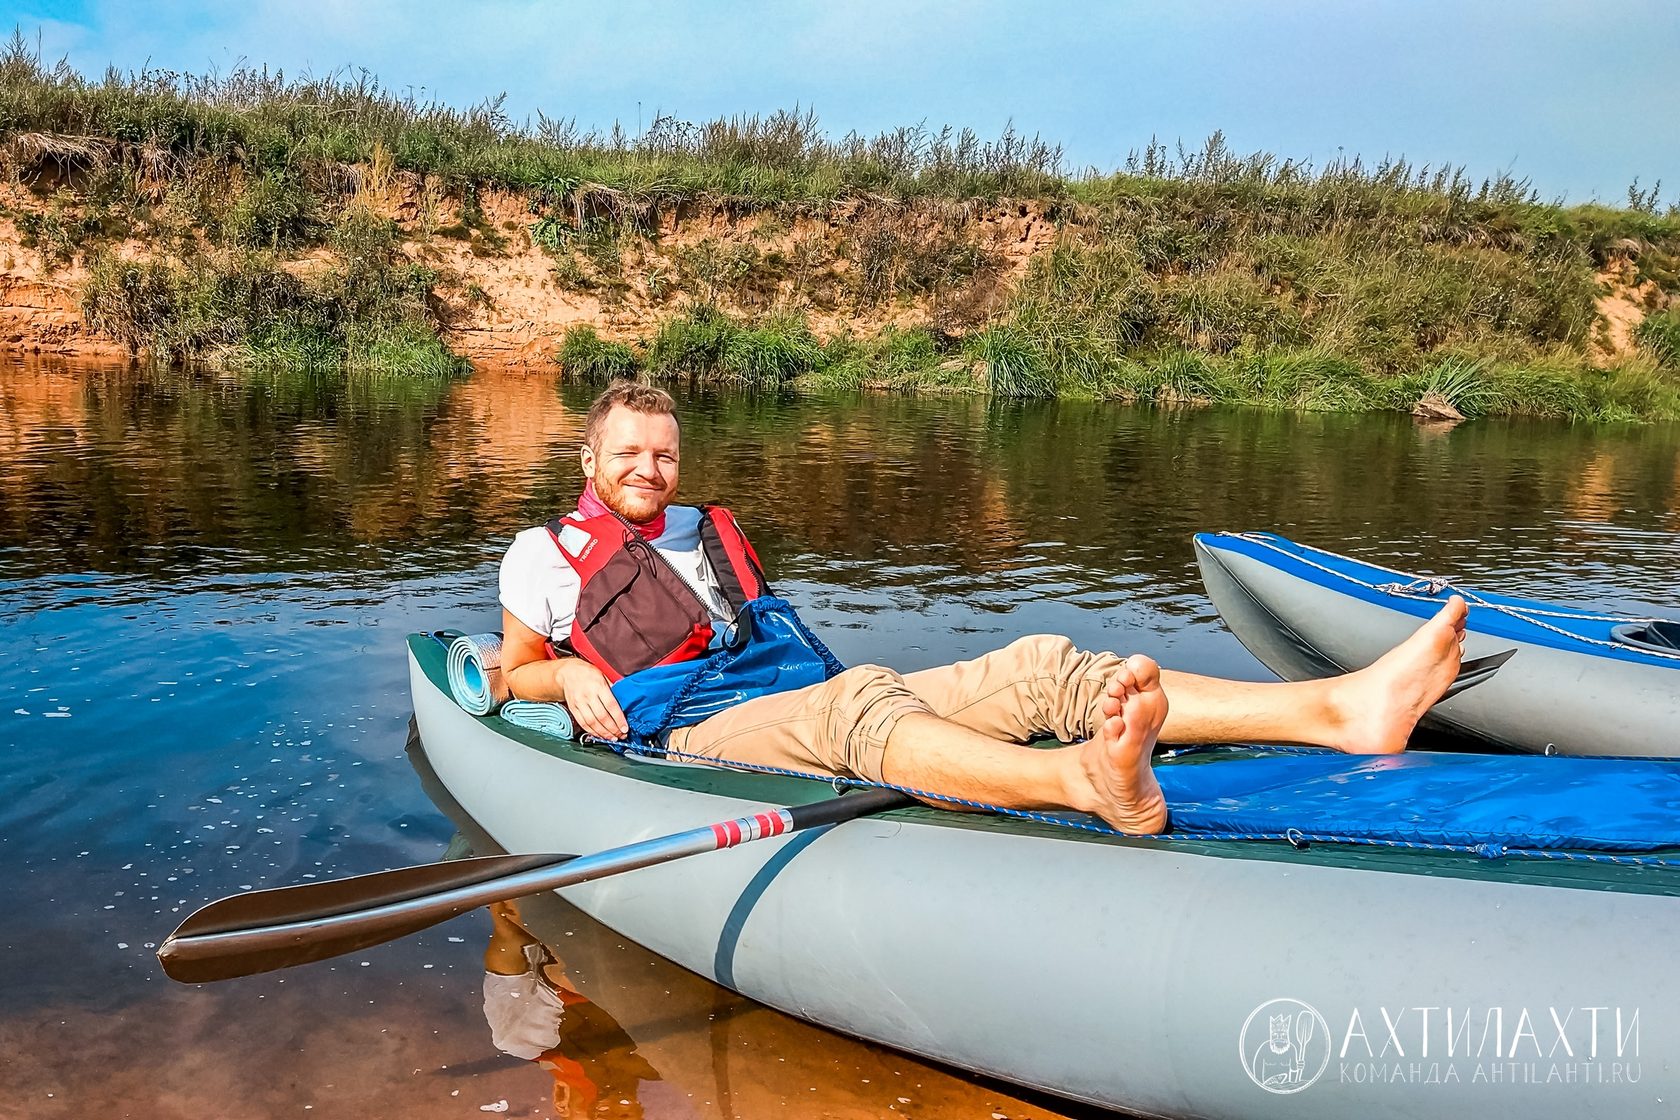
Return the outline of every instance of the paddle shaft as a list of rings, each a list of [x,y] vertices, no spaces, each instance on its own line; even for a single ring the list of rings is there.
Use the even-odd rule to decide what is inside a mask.
[[[167,974],[186,983],[249,975],[354,951],[424,929],[479,906],[601,879],[612,875],[767,838],[833,824],[914,804],[914,800],[894,790],[871,789],[804,805],[774,809],[578,857],[555,856],[552,862],[481,881],[358,908],[335,906],[322,912],[275,916],[272,911],[253,924],[239,925],[238,910],[259,909],[290,888],[231,896],[200,908],[157,951]],[[400,876],[411,869],[360,876],[371,894],[380,894],[382,876]]]

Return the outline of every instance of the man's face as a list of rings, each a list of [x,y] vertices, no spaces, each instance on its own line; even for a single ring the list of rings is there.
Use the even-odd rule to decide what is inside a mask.
[[[658,516],[676,497],[679,460],[679,430],[676,418],[667,414],[647,414],[616,406],[605,417],[597,448],[584,447],[580,453],[583,475],[593,481],[596,494],[604,504],[633,523],[644,523]]]

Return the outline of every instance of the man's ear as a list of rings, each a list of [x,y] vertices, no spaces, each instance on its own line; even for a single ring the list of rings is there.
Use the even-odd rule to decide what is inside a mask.
[[[591,447],[584,445],[580,450],[580,464],[583,476],[588,480],[592,480],[596,464],[595,455]]]

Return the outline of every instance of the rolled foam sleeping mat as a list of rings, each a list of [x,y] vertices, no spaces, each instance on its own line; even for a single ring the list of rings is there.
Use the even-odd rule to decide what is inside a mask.
[[[448,647],[446,668],[450,689],[455,701],[467,712],[480,716],[494,713],[511,695],[500,671],[502,640],[499,634],[462,635],[454,639]]]
[[[574,722],[567,709],[561,703],[512,700],[503,705],[499,713],[502,718],[512,724],[558,738],[572,740],[577,737]]]

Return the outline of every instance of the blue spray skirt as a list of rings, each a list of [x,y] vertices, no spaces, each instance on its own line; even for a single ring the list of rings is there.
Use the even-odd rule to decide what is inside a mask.
[[[701,661],[654,666],[625,677],[611,687],[631,729],[628,743],[614,745],[620,748],[653,744],[668,730],[695,724],[725,709],[757,697],[788,692],[822,683],[845,668],[799,619],[790,603],[768,595],[748,602],[723,638],[721,647]]]
[[[1329,751],[1260,751],[1248,757],[1225,757],[1199,764],[1193,756],[1155,768],[1176,831],[1371,841],[1438,846],[1508,848],[1602,852],[1647,852],[1680,847],[1680,763],[1657,760],[1510,756],[1416,752],[1384,756],[1351,756]]]

